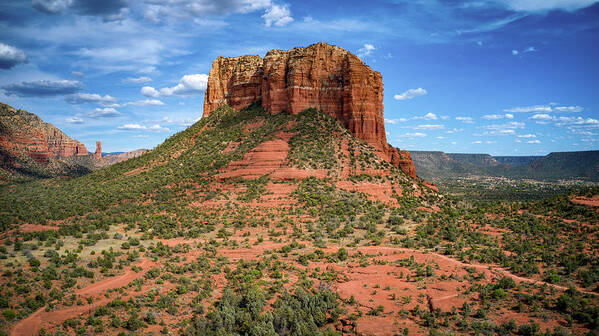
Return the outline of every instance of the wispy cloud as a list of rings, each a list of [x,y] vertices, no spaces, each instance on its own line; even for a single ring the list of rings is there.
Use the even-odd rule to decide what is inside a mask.
[[[412,133],[406,133],[400,136],[400,137],[411,138],[426,137],[427,135],[426,133],[416,132]]]
[[[599,120],[593,118],[587,117],[577,117],[555,116],[543,113],[533,115],[530,119],[534,121],[538,124],[547,124],[551,123],[558,127],[580,127],[595,128],[599,128]]]
[[[487,120],[494,120],[505,119],[513,119],[515,115],[507,113],[505,114],[496,114],[484,115],[480,118]]]
[[[504,108],[504,112],[515,113],[531,113],[552,112],[570,112],[574,113],[583,111],[585,109],[580,106],[560,106],[556,104],[547,104],[545,105],[536,105],[532,106],[516,107],[505,109]]]
[[[516,56],[529,53],[535,52],[539,51],[533,46],[529,46],[521,50],[518,50],[514,49],[511,51],[513,56]]]
[[[9,95],[15,95],[23,97],[43,97],[56,96],[70,94],[80,91],[84,87],[82,83],[78,81],[66,80],[51,81],[49,80],[39,80],[37,81],[23,82],[6,85],[2,87],[4,92]]]
[[[149,77],[145,76],[141,76],[139,77],[128,77],[122,80],[125,82],[134,83],[146,83],[151,81],[153,80]]]
[[[116,102],[116,98],[109,95],[102,96],[98,94],[86,93],[78,93],[65,96],[65,101],[71,104],[82,104],[86,103],[107,104]]]
[[[86,113],[86,116],[97,119],[100,118],[112,118],[121,116],[122,114],[114,108],[110,107],[106,107],[108,108],[97,108],[90,112]]]
[[[599,0],[554,0],[548,1],[526,0],[496,0],[490,2],[494,2],[501,4],[514,11],[521,12],[545,12],[553,10],[573,11],[590,6]]]
[[[123,103],[122,106],[160,106],[165,105],[162,101],[155,99],[144,99],[146,100],[141,100]]]
[[[78,117],[74,116],[76,117],[69,117],[65,119],[65,122],[71,124],[83,124],[84,122],[84,120],[82,118]]]
[[[507,123],[501,124],[497,124],[482,126],[482,128],[490,130],[494,130],[499,131],[509,129],[522,129],[526,127],[525,123],[521,122],[512,121]]]
[[[153,125],[148,127],[143,125],[137,124],[127,124],[117,127],[118,130],[133,131],[142,131],[161,132],[165,132],[169,131],[169,129],[165,127],[163,127],[158,124]]]
[[[456,119],[454,120],[461,121],[462,123],[466,123],[469,124],[474,123],[474,119],[471,117],[467,117],[459,116],[454,118]]]
[[[417,130],[435,130],[444,129],[445,127],[444,125],[436,124],[424,124],[422,125],[409,126],[405,126],[402,128],[407,128]]]

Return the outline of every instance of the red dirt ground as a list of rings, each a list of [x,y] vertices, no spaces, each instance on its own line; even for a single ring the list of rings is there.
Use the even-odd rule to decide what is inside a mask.
[[[59,227],[55,226],[44,225],[34,224],[24,224],[19,226],[19,230],[22,232],[37,232],[44,231],[53,230],[55,231],[59,229]]]
[[[595,195],[591,198],[587,197],[581,197],[583,196],[576,197],[571,199],[571,202],[576,204],[585,205],[593,207],[599,207],[599,195]]]
[[[357,191],[366,194],[367,198],[373,201],[380,201],[386,203],[391,206],[398,207],[399,205],[396,199],[391,197],[394,193],[392,184],[388,181],[382,184],[367,182],[362,182],[354,183],[350,181],[339,181],[336,183],[336,187],[344,190],[351,191]]]
[[[42,307],[31,315],[17,323],[13,328],[11,332],[11,336],[29,336],[38,335],[42,328],[47,330],[56,327],[66,320],[84,314],[88,315],[92,313],[94,309],[108,303],[111,299],[99,295],[108,290],[122,287],[128,284],[132,281],[142,276],[143,272],[137,273],[129,269],[124,274],[114,277],[107,278],[90,285],[79,290],[75,294],[82,297],[97,297],[92,304],[80,306],[76,305],[70,307],[66,307],[48,312]],[[137,265],[145,269],[150,268],[153,263],[144,259],[141,263]]]

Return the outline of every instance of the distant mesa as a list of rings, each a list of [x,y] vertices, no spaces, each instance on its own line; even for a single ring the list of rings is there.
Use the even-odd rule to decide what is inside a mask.
[[[599,151],[561,152],[556,152],[543,156],[492,156],[488,154],[469,154],[447,153],[436,151],[412,151],[411,153],[418,175],[426,179],[436,180],[441,179],[451,179],[464,177],[479,176],[501,177],[517,179],[556,180],[566,180],[579,179],[589,181],[599,181]]]
[[[298,47],[287,51],[273,50],[269,51],[264,58],[258,56],[218,57],[213,63],[209,76],[204,105],[204,117],[208,115],[220,106],[228,105],[237,111],[260,101],[263,107],[273,113],[287,112],[297,114],[309,107],[313,107],[333,116],[356,137],[373,146],[381,157],[399,167],[411,177],[416,178],[416,172],[409,153],[405,151],[400,151],[387,143],[383,115],[383,84],[381,74],[373,70],[357,57],[345,49],[323,43],[319,43],[306,47]]]

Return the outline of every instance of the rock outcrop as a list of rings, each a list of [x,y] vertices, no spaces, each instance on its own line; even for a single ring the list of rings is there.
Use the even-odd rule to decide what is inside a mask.
[[[0,168],[13,171],[37,172],[33,175],[48,176],[53,175],[44,169],[49,167],[52,171],[59,171],[66,166],[56,160],[73,159],[79,157],[86,158],[89,154],[85,146],[80,142],[69,137],[51,124],[45,122],[36,115],[23,110],[18,110],[8,105],[0,103]],[[69,162],[67,166],[71,169],[73,162]]]
[[[363,63],[359,58],[342,48],[322,43],[318,43],[305,48],[295,48],[287,51],[275,50],[269,51],[263,59],[258,56],[219,57],[213,62],[208,81],[204,104],[204,116],[208,115],[218,107],[227,104],[237,110],[244,108],[256,102],[261,102],[264,108],[274,113],[285,111],[296,114],[309,107],[314,107],[336,118],[356,137],[363,140],[378,150],[380,156],[398,166],[409,175],[416,178],[415,169],[408,152],[398,150],[387,143],[383,115],[383,89],[382,76]]]
[[[101,141],[97,141],[96,144],[96,149],[94,155],[97,160],[101,159],[102,157],[102,152]]]
[[[36,115],[23,110],[17,110],[8,105],[0,103],[0,147],[7,151],[24,153],[35,159],[39,162],[47,162],[48,158],[61,157],[69,157],[79,155],[87,155],[89,154],[85,146],[80,142],[69,137],[51,124],[45,122]]]

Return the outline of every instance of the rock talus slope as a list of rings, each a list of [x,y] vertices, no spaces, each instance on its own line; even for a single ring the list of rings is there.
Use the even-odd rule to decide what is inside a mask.
[[[319,42],[306,48],[300,47],[286,51],[276,50],[269,51],[264,58],[258,56],[218,57],[214,62],[209,76],[204,105],[204,117],[226,103],[238,111],[260,100],[264,108],[273,113],[285,111],[296,115],[308,107],[314,107],[336,118],[355,136],[376,148],[384,159],[398,166],[411,177],[416,177],[414,165],[408,152],[398,150],[387,143],[383,115],[383,84],[381,74],[371,69],[356,56],[342,48]]]

